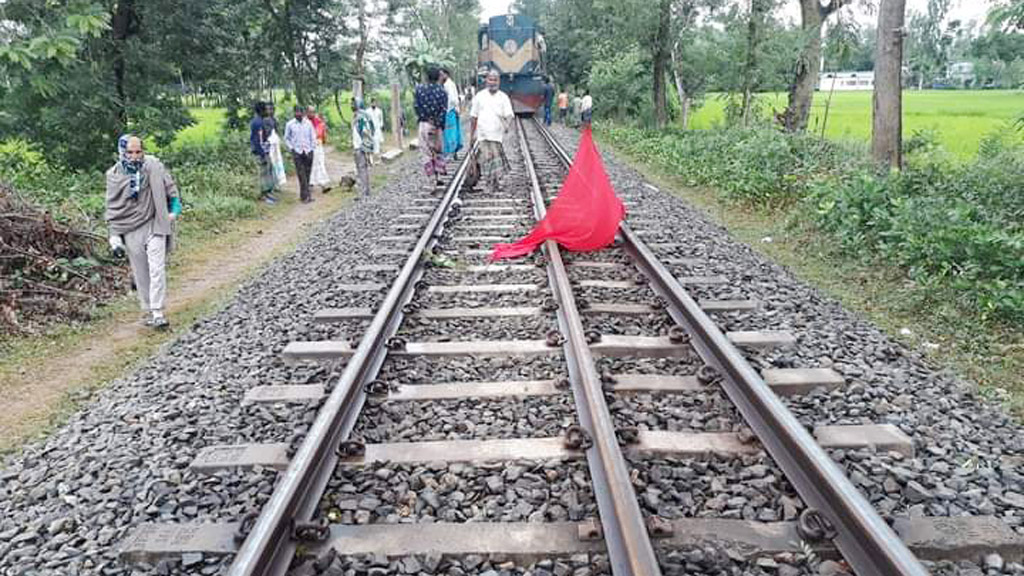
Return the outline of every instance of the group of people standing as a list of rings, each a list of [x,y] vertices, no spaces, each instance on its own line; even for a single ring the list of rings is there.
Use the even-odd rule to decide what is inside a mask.
[[[294,106],[294,117],[285,126],[283,142],[292,155],[299,184],[300,200],[305,203],[312,202],[311,186],[319,186],[324,194],[331,190],[330,179],[326,169],[325,151],[324,146],[327,141],[327,125],[313,107]],[[276,190],[286,183],[286,176],[281,148],[282,138],[278,135],[273,103],[257,102],[254,106],[254,115],[250,123],[250,150],[257,159],[260,167],[260,194],[269,205],[277,203]]]
[[[564,89],[555,96],[555,89],[549,78],[545,77],[543,101],[544,105],[544,121],[549,127],[552,123],[552,112],[553,104],[557,104],[559,114],[559,118],[563,125],[571,125],[575,126],[582,125],[587,126],[591,123],[593,104],[593,100],[588,89],[584,91],[584,96],[575,95],[571,99],[571,116],[570,112],[570,94]]]
[[[304,203],[313,202],[312,187],[319,187],[322,193],[328,193],[332,188],[326,160],[327,124],[313,106],[294,106],[294,118],[287,122],[282,139],[278,133],[273,103],[257,102],[254,106],[254,115],[250,123],[250,147],[260,166],[259,186],[262,199],[270,204],[276,204],[276,190],[285,184],[286,176],[281,147],[282,143],[292,156],[299,185],[299,198]],[[383,141],[383,111],[373,102],[371,109],[366,109],[361,99],[353,99],[352,135],[358,185],[363,196],[370,194],[368,169],[379,155]]]
[[[441,184],[440,177],[446,174],[446,160],[456,159],[463,146],[459,113],[460,95],[457,87],[448,70],[441,68],[431,68],[426,71],[425,82],[416,87],[414,101],[418,122],[419,145],[424,172],[437,186]],[[500,78],[497,71],[490,71],[486,79],[486,89],[473,94],[469,113],[472,120],[470,142],[479,142],[476,160],[473,165],[482,180],[494,191],[500,186],[500,178],[510,167],[504,151],[503,140],[514,116],[509,96],[500,90]]]

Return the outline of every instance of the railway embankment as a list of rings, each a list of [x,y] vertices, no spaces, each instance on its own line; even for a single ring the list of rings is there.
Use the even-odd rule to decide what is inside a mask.
[[[1024,366],[1024,235],[1020,219],[1021,199],[1015,191],[1024,173],[1024,153],[1017,133],[989,135],[974,160],[954,163],[938,144],[922,136],[908,142],[907,166],[902,174],[877,174],[868,163],[863,149],[826,141],[811,135],[787,135],[772,129],[652,132],[605,123],[595,130],[600,141],[670,191],[693,203],[743,241],[886,330],[889,336],[917,349],[931,361],[981,385],[981,394],[1009,405],[1018,416],[1024,413],[1024,388],[1020,384]]]

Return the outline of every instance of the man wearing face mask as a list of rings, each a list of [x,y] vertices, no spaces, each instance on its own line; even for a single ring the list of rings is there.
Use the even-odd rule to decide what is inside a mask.
[[[166,259],[172,245],[175,221],[181,215],[182,207],[177,188],[169,172],[157,158],[144,155],[142,141],[136,136],[121,136],[118,145],[120,159],[106,174],[106,219],[110,236],[110,245],[115,255],[127,254],[133,274],[140,304],[145,316],[145,324],[156,329],[167,329],[169,324],[164,314],[166,291]]]
[[[478,158],[480,177],[493,192],[499,191],[500,179],[510,168],[503,146],[503,138],[514,117],[514,113],[509,97],[499,89],[500,77],[497,71],[491,70],[486,77],[486,90],[480,91],[474,96],[470,112],[472,120],[471,129],[471,142],[474,138],[479,141]]]

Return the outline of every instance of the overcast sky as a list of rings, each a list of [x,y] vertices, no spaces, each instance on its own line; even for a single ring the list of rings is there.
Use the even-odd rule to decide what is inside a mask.
[[[954,19],[983,21],[990,4],[990,0],[953,0],[949,18]],[[481,18],[485,20],[490,17],[507,13],[513,2],[512,0],[479,0],[482,10]],[[795,22],[799,21],[798,0],[785,0],[782,11],[784,15],[790,18]],[[926,9],[928,0],[907,0],[907,7],[908,15],[911,10],[922,12]],[[878,15],[867,15],[864,10],[855,3],[853,7],[846,9],[857,16],[858,20],[874,20]]]

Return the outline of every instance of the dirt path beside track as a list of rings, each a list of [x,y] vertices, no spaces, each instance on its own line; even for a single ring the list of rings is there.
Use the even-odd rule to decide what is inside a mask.
[[[122,376],[220,303],[257,270],[306,236],[312,227],[349,203],[354,195],[337,187],[325,195],[315,190],[313,204],[302,204],[297,201],[297,184],[293,175],[280,195],[283,200],[267,218],[234,223],[229,232],[179,255],[180,263],[171,269],[167,311],[174,330],[164,333],[157,333],[142,325],[133,293],[110,305],[114,313],[69,334],[33,337],[31,342],[16,344],[17,354],[0,369],[0,453],[16,449],[27,439],[51,429],[105,383]],[[328,154],[328,168],[332,181],[353,170],[351,156],[331,150]]]

